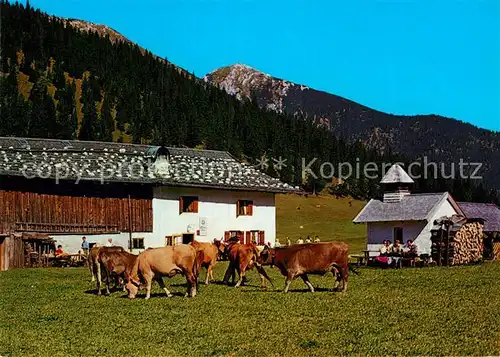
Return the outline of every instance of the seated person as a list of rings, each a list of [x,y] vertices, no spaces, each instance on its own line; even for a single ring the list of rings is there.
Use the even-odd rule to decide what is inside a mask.
[[[384,244],[380,247],[379,252],[381,256],[387,256],[390,252],[390,241],[388,240],[384,240],[383,243]]]
[[[391,263],[388,263],[391,265],[392,263],[394,267],[399,268],[400,268],[402,263],[401,258],[402,260],[403,247],[400,243],[400,241],[396,239],[394,243],[389,248],[392,259]]]
[[[404,255],[408,257],[417,257],[418,255],[418,250],[416,245],[414,244],[412,240],[408,240],[406,246],[403,250]]]
[[[396,239],[394,243],[389,248],[391,254],[394,255],[401,255],[403,251],[403,247],[400,243],[400,241]]]
[[[389,265],[393,262],[392,261],[391,257],[388,256],[390,252],[390,241],[388,240],[384,240],[382,245],[379,250],[379,256],[375,257],[375,261],[380,264],[383,265]]]
[[[61,245],[58,245],[56,251],[55,250],[55,255],[56,257],[60,257],[67,256],[67,255],[63,250]]]

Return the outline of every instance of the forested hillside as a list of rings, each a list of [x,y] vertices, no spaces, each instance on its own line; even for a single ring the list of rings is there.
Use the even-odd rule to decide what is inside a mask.
[[[405,160],[385,152],[383,156],[375,150],[368,150],[359,142],[347,144],[313,122],[296,115],[290,116],[262,109],[249,101],[240,101],[221,90],[203,81],[131,43],[111,40],[101,34],[72,27],[69,22],[50,16],[30,7],[1,1],[1,42],[2,58],[0,70],[0,135],[90,140],[110,140],[227,150],[240,159],[254,163],[265,155],[269,160],[268,173],[290,183],[299,184],[309,190],[321,188],[328,181],[302,176],[302,158],[308,161],[318,158],[313,168],[317,173],[322,162],[340,163],[346,161],[362,165],[366,162],[391,162]],[[485,190],[469,181],[447,181],[442,179],[418,181],[416,189],[428,191],[452,190],[458,200],[491,200],[496,192]],[[362,198],[371,197],[379,192],[378,179],[350,178],[341,185],[331,187],[333,192]],[[286,165],[279,170],[274,167],[272,157],[286,159]]]

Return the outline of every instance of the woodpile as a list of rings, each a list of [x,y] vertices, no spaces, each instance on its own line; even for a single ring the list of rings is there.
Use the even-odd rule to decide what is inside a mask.
[[[451,217],[443,217],[435,222],[435,226],[432,232],[432,258],[439,265],[459,265],[473,263],[481,260],[483,256],[483,226],[484,222],[480,220],[468,220],[460,216],[455,216]]]
[[[479,222],[471,222],[463,225],[456,233],[453,238],[454,246],[453,265],[467,264],[481,260],[483,253],[483,225]]]

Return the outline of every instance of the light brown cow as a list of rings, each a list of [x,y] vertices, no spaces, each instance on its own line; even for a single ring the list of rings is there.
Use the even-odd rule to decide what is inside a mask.
[[[238,242],[229,242],[226,248],[228,252],[229,261],[229,265],[226,271],[223,282],[229,285],[229,279],[231,276],[234,283],[235,273],[237,271],[239,275],[239,279],[235,286],[238,287],[242,284],[245,278],[246,271],[250,270],[255,266],[261,278],[261,284],[262,288],[265,288],[265,278],[273,285],[272,281],[267,274],[258,261],[259,257],[259,253],[256,245],[251,243],[247,244],[241,244]]]
[[[213,243],[206,242],[202,242],[194,241],[190,243],[196,250],[198,252],[202,252],[202,261],[200,262],[201,266],[199,267],[206,267],[207,271],[205,282],[207,286],[209,283],[209,279],[214,280],[213,274],[213,270],[216,264],[218,256],[224,252],[224,246],[219,240],[214,240]]]
[[[125,290],[124,279],[128,280],[131,274],[132,269],[138,256],[125,251],[119,252],[105,250],[101,249],[98,255],[98,259],[101,263],[102,268],[106,278],[106,292],[108,296],[110,292],[109,287],[109,283],[112,278],[118,278],[118,283],[122,285],[124,291]],[[100,290],[99,286],[97,290]]]
[[[201,258],[197,260],[197,251],[190,245],[181,244],[179,245],[162,247],[149,249],[141,253],[136,260],[127,283],[126,287],[129,293],[128,295],[131,299],[135,297],[141,286],[141,281],[145,282],[146,286],[146,299],[150,298],[151,287],[153,279],[157,281],[162,289],[166,292],[167,296],[171,297],[172,295],[166,287],[163,281],[163,276],[172,277],[179,273],[185,276],[188,285],[186,296],[194,297],[196,295],[198,274]]]
[[[264,265],[276,266],[286,278],[284,293],[288,291],[291,283],[297,276],[301,277],[312,293],[314,289],[306,274],[314,274],[323,275],[331,271],[336,278],[334,288],[336,288],[341,279],[342,285],[341,291],[346,291],[347,287],[349,265],[348,244],[341,242],[329,242],[325,243],[320,243],[293,245],[283,248],[266,248],[260,255],[260,262]]]
[[[92,282],[96,280],[97,290],[97,294],[99,295],[101,294],[100,287],[102,283],[102,275],[104,272],[102,268],[101,262],[99,258],[99,254],[101,251],[112,252],[124,252],[124,249],[119,246],[110,247],[96,246],[89,250],[88,259],[88,264],[90,272],[92,276]]]

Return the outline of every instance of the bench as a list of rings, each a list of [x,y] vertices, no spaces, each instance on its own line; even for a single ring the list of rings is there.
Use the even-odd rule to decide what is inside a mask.
[[[356,259],[356,264],[358,268],[362,265],[364,265],[365,255],[359,254],[354,254],[350,255],[350,258]]]

